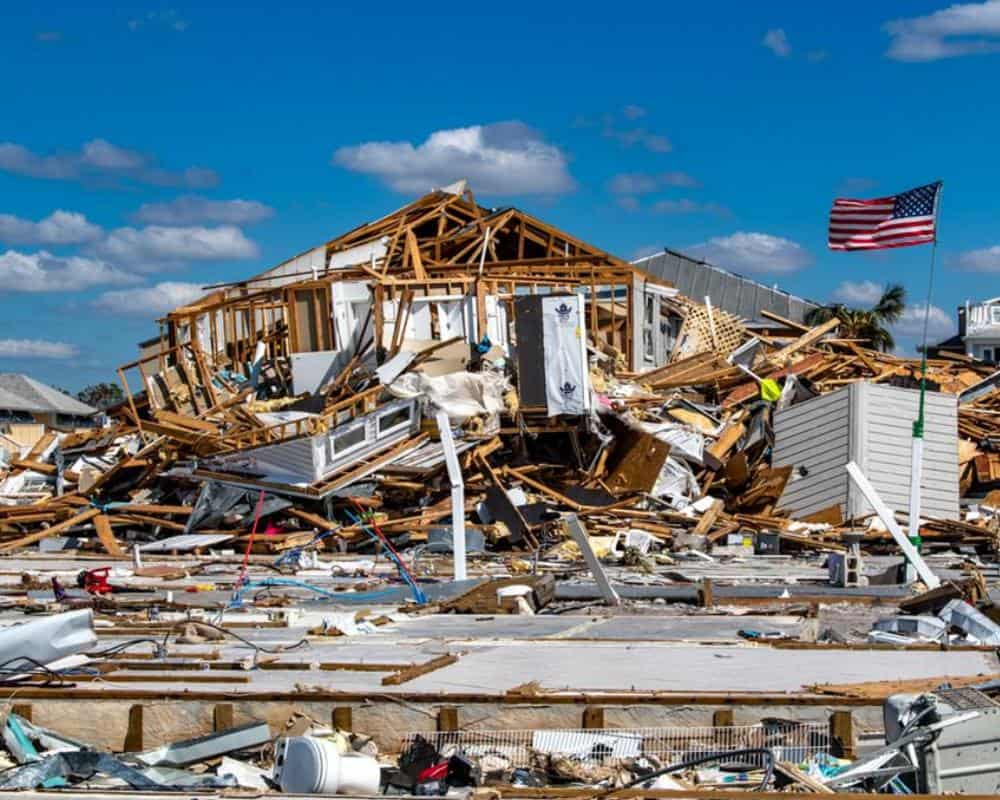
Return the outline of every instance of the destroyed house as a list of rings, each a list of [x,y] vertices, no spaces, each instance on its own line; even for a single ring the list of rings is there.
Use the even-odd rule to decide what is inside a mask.
[[[663,366],[671,359],[713,347],[731,349],[743,338],[743,328],[734,316],[687,300],[667,283],[516,208],[486,209],[462,186],[435,191],[378,220],[363,225],[256,276],[215,288],[198,301],[170,312],[162,321],[159,347],[144,342],[143,356],[120,369],[133,414],[151,434],[229,403],[246,381],[274,381],[285,395],[334,396],[357,366],[377,369],[379,382],[386,386],[415,359],[426,362],[423,372],[442,375],[462,371],[489,353],[518,364],[521,411],[552,417],[556,413],[585,413],[589,404],[588,338],[598,356],[633,374]],[[343,481],[333,479],[348,439],[340,427],[384,407],[377,386],[328,406],[316,401],[273,409],[215,439],[204,436],[204,424],[186,434],[220,465],[241,465],[257,477],[333,489]],[[400,444],[391,433],[417,430],[416,413],[385,431],[381,417],[371,425],[356,425],[352,432],[354,453],[373,455],[388,448],[398,457]],[[133,388],[142,388],[150,413],[139,414]],[[294,438],[310,438],[297,449],[273,445]],[[547,380],[557,359],[561,370],[559,379]]]

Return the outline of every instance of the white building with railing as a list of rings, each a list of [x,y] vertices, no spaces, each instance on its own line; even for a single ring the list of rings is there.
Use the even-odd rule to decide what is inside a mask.
[[[963,341],[965,353],[988,363],[1000,363],[1000,296],[977,303],[966,302],[965,308],[959,308],[959,335]]]

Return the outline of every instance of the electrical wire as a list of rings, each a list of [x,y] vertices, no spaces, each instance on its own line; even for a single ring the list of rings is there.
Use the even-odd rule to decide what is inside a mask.
[[[7,686],[16,686],[31,682],[31,678],[38,675],[43,675],[47,679],[40,685],[48,686],[54,683],[61,684],[65,683],[64,677],[51,669],[46,665],[28,656],[19,656],[0,663],[0,675],[11,676],[10,678],[0,678],[0,685]],[[18,665],[23,664],[29,664],[31,668],[14,667],[8,668],[12,664]]]
[[[275,655],[297,649],[304,645],[308,645],[308,640],[304,638],[292,645],[275,648],[269,648],[246,639],[233,631],[211,623],[199,620],[191,620],[189,621],[179,621],[173,624],[164,636],[162,646],[164,653],[170,636],[177,628],[189,624],[194,624],[207,627],[229,636],[243,643],[258,652]]]
[[[387,555],[395,564],[403,580],[410,588],[417,603],[424,604],[428,602],[426,596],[404,563],[401,557],[379,528],[377,524],[373,522],[374,531],[363,522],[359,517],[349,510],[345,509],[345,513],[352,522],[357,525],[377,543],[381,544]],[[360,512],[362,507],[355,503]]]
[[[596,798],[603,798],[620,791],[628,789],[644,783],[657,777],[712,761],[719,761],[746,755],[764,755],[766,759],[765,775],[754,791],[764,791],[773,776],[775,758],[772,750],[767,748],[747,748],[734,751],[712,753],[672,764],[654,771],[621,786],[604,791],[592,796]]]

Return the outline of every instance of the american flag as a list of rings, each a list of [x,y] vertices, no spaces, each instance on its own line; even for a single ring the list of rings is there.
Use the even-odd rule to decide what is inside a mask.
[[[836,199],[831,210],[828,237],[829,248],[833,250],[869,250],[908,246],[934,242],[936,234],[936,202],[941,183],[938,182],[912,189],[897,195],[867,200],[843,198]]]

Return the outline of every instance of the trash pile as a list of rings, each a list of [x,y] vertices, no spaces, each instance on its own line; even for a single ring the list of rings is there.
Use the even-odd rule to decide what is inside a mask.
[[[96,551],[118,558],[131,551],[198,552],[223,545],[261,554],[381,547],[453,549],[461,537],[489,551],[535,551],[567,541],[565,514],[571,510],[593,535],[624,534],[626,549],[709,550],[750,537],[789,549],[842,550],[841,534],[864,528],[863,548],[893,547],[891,539],[848,493],[817,509],[795,497],[844,468],[847,458],[817,462],[819,444],[803,439],[802,422],[824,425],[821,397],[844,397],[857,385],[885,389],[871,403],[894,402],[903,414],[915,400],[921,365],[836,338],[836,318],[814,328],[774,316],[775,329],[753,335],[732,315],[678,294],[636,268],[513,209],[483,209],[464,186],[438,191],[254,278],[222,288],[166,316],[154,351],[120,369],[129,397],[109,413],[115,422],[106,428],[71,435],[49,434],[13,462],[0,483],[0,553],[37,545],[44,550]],[[991,513],[959,521],[959,496],[984,498],[1000,476],[994,368],[960,355],[929,360],[926,383],[942,400],[942,425],[954,414],[957,460],[941,456],[957,483],[922,527],[925,543],[995,548],[997,528]],[[880,465],[874,457],[867,471],[877,484]]]

